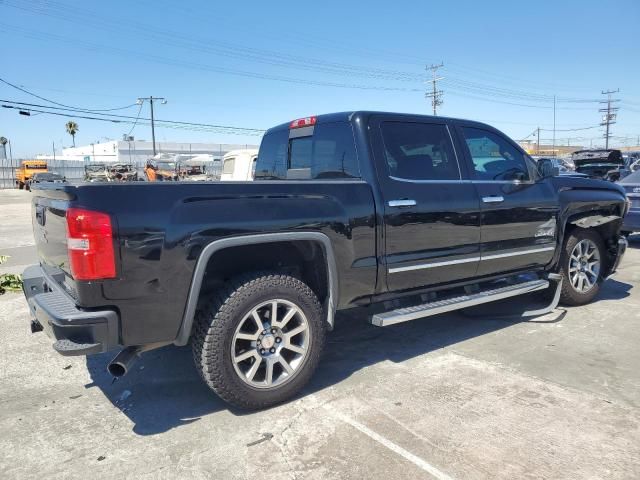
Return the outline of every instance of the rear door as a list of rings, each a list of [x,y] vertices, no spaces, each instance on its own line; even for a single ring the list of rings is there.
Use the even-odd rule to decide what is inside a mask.
[[[539,179],[532,161],[508,138],[496,130],[479,127],[475,124],[461,123],[457,129],[474,183],[481,201],[481,259],[478,275],[488,275],[522,269],[534,268],[547,264],[552,258],[556,247],[557,221],[559,206],[558,194],[549,179]]]
[[[465,178],[465,172],[460,166],[448,127],[445,122],[417,117],[397,117],[375,116],[370,121],[371,137],[377,174],[383,200],[384,240],[388,290],[394,291],[438,284],[473,277],[478,266],[480,233],[479,222],[479,201],[474,185]]]

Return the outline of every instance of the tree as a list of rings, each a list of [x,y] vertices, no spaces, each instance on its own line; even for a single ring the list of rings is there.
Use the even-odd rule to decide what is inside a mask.
[[[74,148],[75,146],[75,136],[77,132],[79,129],[78,125],[76,122],[69,120],[66,124],[66,132],[72,136],[73,144]]]

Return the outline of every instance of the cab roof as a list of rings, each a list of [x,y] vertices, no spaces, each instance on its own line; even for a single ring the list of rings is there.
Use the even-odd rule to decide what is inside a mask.
[[[389,112],[381,111],[369,111],[360,110],[356,111],[348,111],[315,115],[315,125],[326,123],[343,122],[350,122],[356,118],[366,119],[374,115],[381,115],[395,117],[399,119],[405,118],[410,119],[422,118],[426,120],[435,120],[451,122],[463,122],[485,128],[490,128],[495,130],[495,128],[487,124],[471,120],[448,117],[427,115],[412,113]],[[296,119],[291,120],[268,129],[264,134],[275,131],[287,130],[290,128],[291,122]]]

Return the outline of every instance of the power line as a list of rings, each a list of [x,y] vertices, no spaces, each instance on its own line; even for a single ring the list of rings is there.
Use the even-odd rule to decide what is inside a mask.
[[[247,59],[251,61],[290,68],[311,70],[344,76],[359,76],[382,80],[393,80],[409,82],[423,81],[424,77],[419,73],[368,67],[334,62],[260,49],[245,47],[223,42],[218,39],[199,39],[164,30],[159,31],[136,22],[131,27],[138,39],[141,31],[146,33],[154,42],[160,41],[187,49],[220,55]],[[60,2],[50,2],[49,10],[40,4],[26,8],[22,2],[7,3],[13,7],[66,21],[80,22],[84,24],[91,24],[122,31],[124,26],[121,19],[117,23],[102,19],[86,9],[83,14],[76,6],[72,9]],[[450,82],[457,82],[458,87],[484,95],[490,92],[497,95],[548,103],[553,98],[549,95],[538,94],[502,88],[461,79],[450,78]],[[557,102],[595,102],[595,99],[587,99],[558,97]],[[333,84],[328,86],[334,86],[363,88],[363,86],[339,85]],[[403,90],[398,87],[392,90]],[[124,24],[125,32],[128,27]],[[373,89],[383,89],[378,87]]]
[[[48,114],[73,118],[80,118],[92,120],[105,121],[114,123],[141,124],[140,120],[145,121],[144,125],[150,126],[151,118],[145,118],[113,114],[95,113],[90,116],[86,116],[84,111],[58,107],[52,107],[45,105],[41,105],[0,99],[1,107],[27,112],[35,112],[43,114]],[[202,131],[214,131],[233,134],[256,135],[260,135],[264,133],[263,129],[240,127],[212,124],[171,120],[160,120],[156,119],[155,121],[158,126],[170,128],[181,128],[189,130]],[[98,118],[94,115],[100,115]],[[44,108],[48,110],[41,110]]]
[[[137,124],[140,117],[143,105],[143,103],[140,103],[138,112],[137,113],[135,121],[134,121],[132,126],[128,133],[126,135],[127,137],[131,135]]]
[[[23,88],[7,81],[4,79],[0,78],[0,82],[34,97],[59,106],[73,108],[84,111],[89,112],[104,112],[120,110],[126,109],[131,107],[136,104],[127,105],[127,106],[108,109],[89,109],[77,107],[74,107],[60,103],[54,101],[38,95]]]

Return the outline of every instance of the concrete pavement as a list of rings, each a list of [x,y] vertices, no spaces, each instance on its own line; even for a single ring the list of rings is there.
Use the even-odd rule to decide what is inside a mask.
[[[640,479],[640,292],[640,238],[634,238],[618,275],[606,283],[598,299],[592,305],[558,311],[526,322],[489,316],[442,315],[382,329],[368,325],[363,311],[340,315],[315,378],[298,398],[282,406],[253,414],[229,409],[202,384],[193,367],[189,348],[168,347],[144,354],[132,373],[114,383],[105,371],[112,354],[65,358],[54,353],[46,336],[29,333],[29,314],[21,294],[0,296],[0,478],[231,478],[442,479],[587,478]],[[13,253],[16,269],[35,260],[28,207],[29,192],[0,191],[0,254]]]

